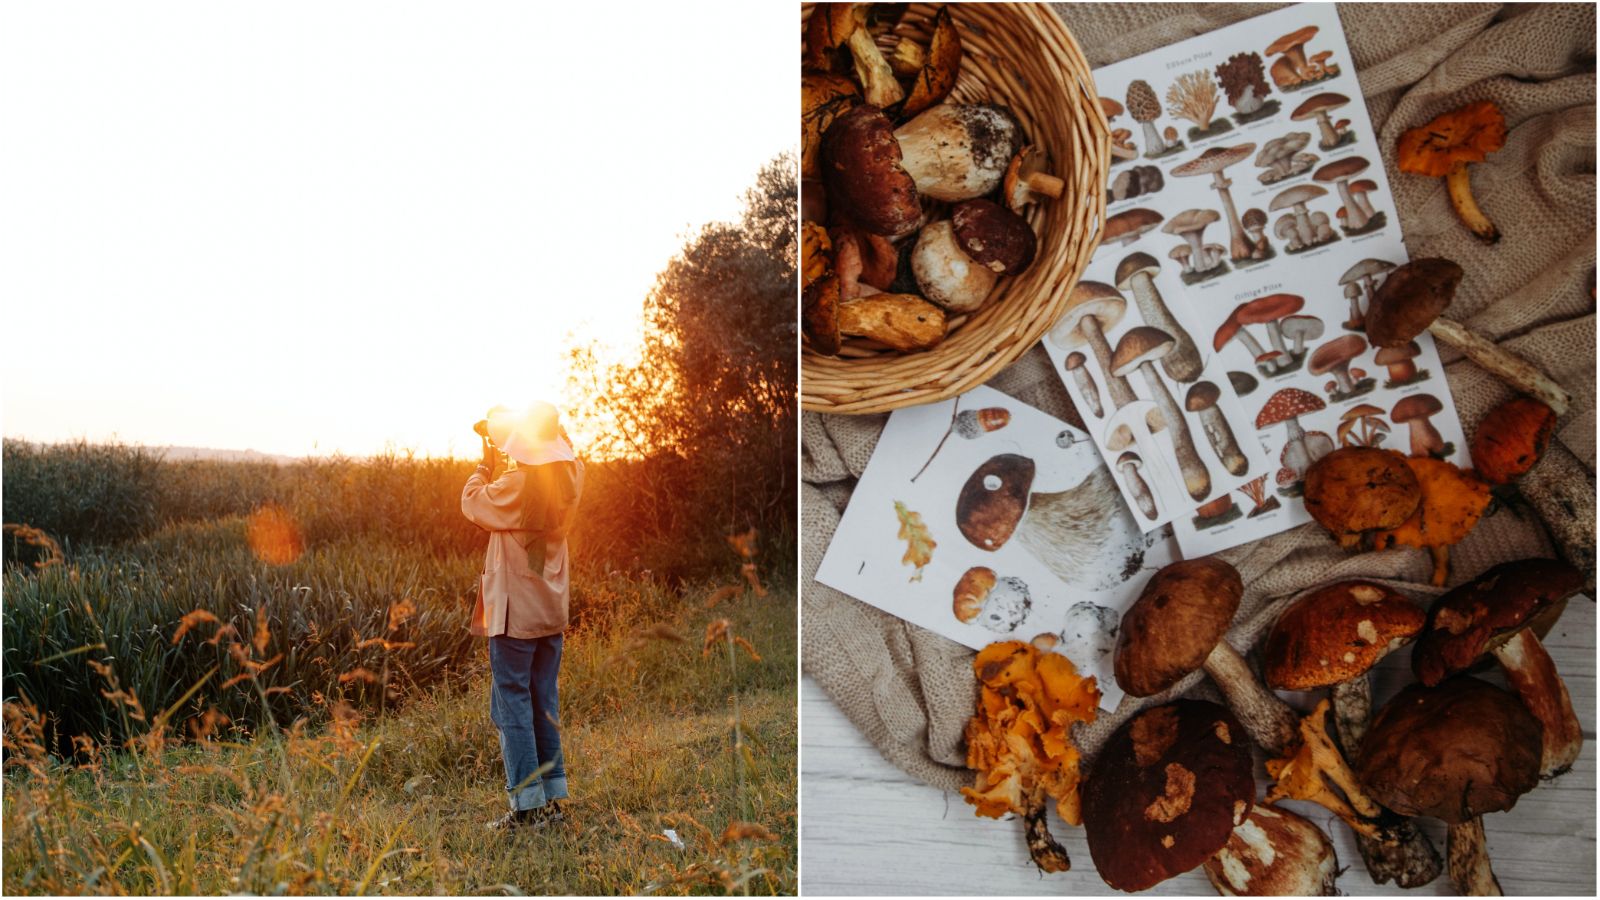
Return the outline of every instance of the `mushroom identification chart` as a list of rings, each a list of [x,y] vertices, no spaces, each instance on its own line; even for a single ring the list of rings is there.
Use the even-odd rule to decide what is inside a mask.
[[[1112,162],[1103,240],[1044,345],[1137,518],[1152,525],[1168,521],[1186,558],[1216,552],[1311,521],[1301,499],[1306,469],[1337,447],[1380,447],[1467,464],[1465,440],[1432,337],[1425,332],[1404,347],[1375,347],[1365,332],[1366,309],[1388,272],[1409,259],[1374,134],[1334,4],[1311,4],[1281,9],[1093,72],[1110,125]],[[1212,479],[1209,493],[1192,490],[1201,474]]]
[[[1117,487],[1086,433],[989,387],[979,387],[953,400],[894,411],[888,420],[818,570],[816,580],[899,617],[977,650],[1006,638],[1031,642],[1067,655],[1081,673],[1097,676],[1103,707],[1114,710],[1122,697],[1110,665],[1121,614],[1131,605],[1152,572],[1177,558],[1177,547],[1166,528],[1147,533],[1119,500]]]

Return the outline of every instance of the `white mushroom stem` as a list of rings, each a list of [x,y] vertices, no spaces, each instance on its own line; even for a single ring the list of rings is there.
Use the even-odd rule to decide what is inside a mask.
[[[1376,211],[1367,198],[1367,192],[1351,193],[1355,204],[1365,215],[1369,219],[1375,215]],[[1340,182],[1341,193],[1343,193],[1344,180]]]
[[[1189,333],[1173,316],[1165,304],[1150,274],[1140,271],[1132,276],[1130,284],[1137,305],[1146,324],[1164,331],[1174,339],[1174,346],[1162,360],[1162,369],[1176,381],[1188,383],[1198,379],[1205,365]],[[1102,365],[1108,372],[1110,367]],[[1197,240],[1195,250],[1199,250]]]
[[[1220,410],[1214,405],[1199,409],[1198,414],[1203,429],[1213,449],[1226,470],[1233,475],[1244,475],[1248,468],[1248,461],[1241,451],[1230,426]]]
[[[1288,348],[1284,342],[1280,326],[1281,320],[1273,320],[1266,323],[1269,340],[1275,350],[1279,351],[1287,356],[1291,355]]]
[[[1080,392],[1096,418],[1102,418],[1104,414],[1100,399],[1099,392],[1092,376],[1085,366],[1080,366],[1071,370]]]
[[[1151,362],[1147,359],[1139,364],[1139,368],[1145,379],[1153,400],[1165,419],[1173,445],[1173,451],[1188,492],[1196,501],[1210,494],[1211,483],[1208,471],[1198,455],[1188,424],[1163,380],[1156,372]]]
[[[1302,246],[1308,246],[1314,242],[1316,238],[1315,232],[1306,203],[1302,202],[1293,205],[1292,211],[1296,227],[1296,231]]]
[[[1294,472],[1297,480],[1303,478],[1312,461],[1305,443],[1305,432],[1298,422],[1298,418],[1291,418],[1284,421],[1287,437],[1283,459],[1284,465]]]
[[[1475,817],[1467,822],[1457,825],[1450,825],[1447,830],[1448,844],[1448,866],[1451,879],[1460,893],[1469,896],[1501,896],[1503,892],[1492,870],[1486,846],[1486,840],[1481,817]]]
[[[1345,203],[1346,215],[1345,227],[1354,230],[1362,228],[1369,222],[1371,214],[1370,208],[1363,208],[1363,204],[1359,203],[1349,189],[1349,177],[1336,179],[1336,188],[1341,200]]]
[[[1035,172],[1022,176],[1022,180],[1031,192],[1053,198],[1061,197],[1065,189],[1065,181],[1059,177],[1043,172]]]
[[[1245,327],[1241,326],[1236,333],[1240,340],[1246,345],[1250,352],[1253,359],[1258,359],[1265,354],[1265,350],[1248,331]]]
[[[1231,259],[1240,260],[1250,258],[1251,246],[1245,235],[1244,230],[1229,189],[1231,183],[1220,170],[1213,173],[1213,184],[1222,200],[1230,231],[1230,240]]]
[[[1354,283],[1346,287],[1346,296],[1350,303],[1350,318],[1345,326],[1359,329],[1364,327],[1364,317],[1360,304],[1362,292],[1361,288]]]
[[[1106,378],[1107,384],[1107,391],[1114,407],[1120,409],[1138,398],[1125,379],[1113,373],[1112,362],[1112,353],[1097,318],[1090,315],[1083,317],[1078,327],[1082,331]]]
[[[1328,110],[1319,110],[1316,114],[1319,129],[1322,137],[1321,146],[1325,149],[1331,149],[1340,140],[1340,133],[1335,129]]]
[[[1124,474],[1124,478],[1130,491],[1134,496],[1141,512],[1149,519],[1155,519],[1158,513],[1148,486],[1138,471],[1138,464],[1132,459],[1119,464],[1119,468]]]
[[[1203,663],[1204,669],[1223,694],[1229,707],[1255,742],[1275,756],[1285,755],[1297,740],[1298,719],[1293,710],[1259,681],[1242,656],[1225,640],[1220,640]]]
[[[1579,755],[1583,741],[1580,724],[1573,709],[1569,694],[1550,656],[1532,630],[1524,628],[1492,651],[1504,670],[1509,684],[1541,724],[1543,733],[1542,777],[1550,778],[1569,770]]]
[[[1354,391],[1354,384],[1349,373],[1349,360],[1337,365],[1330,370],[1341,393],[1348,395]]]
[[[1452,319],[1440,316],[1427,329],[1437,338],[1458,348],[1478,365],[1519,390],[1545,403],[1559,416],[1564,415],[1570,407],[1572,396],[1537,368],[1519,356],[1501,348]]]
[[[1168,150],[1169,146],[1162,138],[1153,120],[1140,122],[1146,141],[1146,155],[1152,157],[1160,155]]]

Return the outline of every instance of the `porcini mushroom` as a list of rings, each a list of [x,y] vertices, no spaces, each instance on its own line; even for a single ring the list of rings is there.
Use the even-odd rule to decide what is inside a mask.
[[[1416,369],[1415,360],[1421,353],[1419,345],[1413,340],[1401,346],[1380,348],[1374,356],[1374,363],[1386,367],[1388,376],[1384,383],[1386,390],[1405,386],[1427,378],[1430,373]]]
[[[1237,825],[1243,824],[1255,800],[1249,746],[1233,716],[1225,708],[1202,700],[1181,700],[1140,712],[1115,731],[1105,742],[1083,787],[1083,821],[1090,854],[1097,871],[1111,888],[1138,892],[1198,866],[1224,848]]]
[[[1306,205],[1309,201],[1327,194],[1326,189],[1310,184],[1302,184],[1287,189],[1274,196],[1268,207],[1269,213],[1287,209],[1291,210],[1294,219],[1297,242],[1288,248],[1292,252],[1307,249],[1324,242],[1328,239],[1319,237],[1314,221]]]
[[[911,268],[919,290],[927,299],[952,313],[967,313],[979,308],[991,292],[999,276],[990,268],[978,264],[963,251],[957,239],[953,222],[946,220],[928,224],[919,232],[911,256]]]
[[[839,292],[840,282],[837,275],[830,274],[817,279],[803,292],[802,315],[805,335],[815,351],[827,355],[836,355],[841,348],[843,336],[861,336],[902,352],[930,349],[944,338],[945,322],[943,310],[914,295],[878,293],[848,301],[841,300]]]
[[[1028,587],[1021,579],[1014,577],[998,577],[992,568],[974,567],[967,570],[958,581],[953,592],[953,611],[956,618],[963,623],[979,625],[998,634],[1007,634],[1015,630],[1027,617],[1031,610],[1032,602]]]
[[[1374,538],[1374,548],[1381,550],[1396,546],[1409,546],[1430,551],[1434,564],[1432,585],[1443,588],[1447,580],[1449,569],[1449,548],[1465,538],[1488,508],[1491,497],[1488,485],[1471,472],[1439,459],[1414,456],[1406,459],[1418,481],[1422,497],[1417,509],[1405,522],[1391,530],[1378,532]]]
[[[1335,896],[1338,861],[1331,841],[1309,820],[1271,804],[1257,803],[1244,822],[1237,826],[1224,847],[1204,863],[1205,874],[1219,894],[1225,896]]]
[[[1298,388],[1283,388],[1271,395],[1258,414],[1254,426],[1260,431],[1276,424],[1284,424],[1287,436],[1283,454],[1285,465],[1297,479],[1302,479],[1310,466],[1323,455],[1332,451],[1331,439],[1326,448],[1308,441],[1306,432],[1299,422],[1299,417],[1326,408],[1326,404],[1318,397]]]
[[[911,118],[945,99],[955,86],[959,72],[962,53],[961,39],[953,21],[948,6],[941,6],[934,17],[929,48],[922,63],[916,70],[909,91],[899,113],[902,117]]]
[[[1293,743],[1297,718],[1284,702],[1265,688],[1225,637],[1244,590],[1239,574],[1232,566],[1215,557],[1201,557],[1168,564],[1153,575],[1138,598],[1123,615],[1114,668],[1117,684],[1134,697],[1148,697],[1168,689],[1190,673],[1202,668],[1214,681],[1251,738],[1275,754],[1282,753]]]
[[[1172,168],[1171,174],[1178,177],[1212,175],[1212,185],[1220,196],[1229,226],[1231,257],[1235,262],[1252,257],[1254,246],[1247,238],[1229,189],[1232,183],[1222,174],[1226,168],[1249,158],[1255,152],[1256,146],[1253,142],[1227,148],[1215,147],[1207,149],[1201,156]]]
[[[1021,142],[1021,128],[1008,110],[992,104],[939,103],[929,108],[893,131],[903,153],[903,168],[912,176],[919,194],[943,201],[954,202],[981,197],[1001,186],[1005,173]]]
[[[1448,824],[1448,869],[1458,891],[1472,895],[1497,895],[1502,892],[1489,864],[1481,818],[1482,814],[1509,809],[1538,783],[1540,735],[1538,723],[1512,695],[1476,678],[1460,676],[1430,688],[1414,684],[1403,689],[1376,716],[1363,744],[1356,768],[1361,782],[1381,804],[1403,815],[1436,817]]]
[[[1463,273],[1458,264],[1443,258],[1421,258],[1403,264],[1390,272],[1371,300],[1367,318],[1367,332],[1374,346],[1397,346],[1413,339],[1424,330],[1461,350],[1477,364],[1519,390],[1545,403],[1560,416],[1570,407],[1571,395],[1531,364],[1442,314],[1452,300]]]
[[[1134,401],[1137,396],[1125,380],[1112,374],[1112,352],[1104,334],[1119,323],[1125,314],[1126,300],[1114,286],[1092,281],[1079,281],[1071,291],[1061,318],[1049,333],[1049,341],[1065,350],[1087,345],[1093,353],[1107,382],[1106,386],[1112,405],[1120,408]]]
[[[1330,393],[1330,401],[1338,402],[1369,393],[1376,385],[1375,379],[1363,378],[1358,381],[1351,378],[1350,363],[1366,351],[1366,342],[1358,335],[1348,333],[1323,344],[1311,355],[1307,368],[1312,375],[1332,374],[1335,379],[1336,389]]]
[[[1321,93],[1311,97],[1299,105],[1290,115],[1292,121],[1305,121],[1316,119],[1322,137],[1318,144],[1319,148],[1325,151],[1331,151],[1355,140],[1354,133],[1336,126],[1330,119],[1331,112],[1348,104],[1350,100],[1347,96],[1335,93]]]
[[[822,136],[837,117],[861,102],[859,91],[853,82],[843,76],[817,71],[802,72],[802,177],[816,178],[821,176],[820,151]]]
[[[1220,219],[1220,214],[1210,209],[1188,209],[1174,216],[1161,228],[1163,232],[1180,237],[1188,243],[1192,251],[1193,271],[1182,277],[1185,283],[1190,284],[1226,273],[1228,269],[1222,254],[1214,254],[1205,247],[1201,238],[1206,227]]]
[[[1442,402],[1430,394],[1413,394],[1398,401],[1390,413],[1390,419],[1397,425],[1407,424],[1410,429],[1410,448],[1412,455],[1442,458],[1453,452],[1454,445],[1445,443],[1437,429],[1430,421],[1431,417],[1443,410]]]
[[[1145,158],[1157,159],[1183,149],[1183,142],[1170,142],[1164,138],[1155,125],[1162,112],[1160,100],[1149,83],[1141,79],[1130,83],[1126,94],[1127,110],[1133,119],[1141,124],[1146,141]]]
[[[1471,443],[1471,457],[1476,470],[1488,483],[1499,485],[1508,484],[1525,474],[1543,457],[1556,422],[1556,414],[1547,405],[1533,398],[1518,396],[1506,401],[1493,409],[1479,422]]]
[[[1482,100],[1443,114],[1424,125],[1404,132],[1397,143],[1397,164],[1402,172],[1446,179],[1451,203],[1461,221],[1482,241],[1492,244],[1500,239],[1498,229],[1479,208],[1471,192],[1468,165],[1483,162],[1488,154],[1500,150],[1505,141],[1506,129],[1503,116],[1494,101]]]
[[[1131,291],[1146,325],[1161,329],[1173,338],[1174,346],[1162,360],[1162,369],[1176,381],[1188,383],[1198,378],[1203,368],[1203,362],[1189,334],[1171,313],[1154,282],[1155,275],[1159,273],[1159,263],[1151,256],[1142,252],[1134,252],[1120,261],[1114,274],[1118,289]]]
[[[814,69],[831,69],[834,64],[830,56],[847,46],[857,78],[863,86],[866,102],[880,108],[891,106],[901,101],[905,95],[891,67],[878,48],[866,23],[873,4],[841,3],[818,3],[807,23],[807,44],[808,64]]]
[[[835,206],[844,208],[854,222],[868,230],[892,239],[907,236],[918,228],[922,215],[916,183],[902,165],[903,153],[887,117],[874,105],[858,105],[837,116],[823,134],[821,146],[822,172],[828,194]]]
[[[1534,629],[1554,623],[1564,608],[1567,600],[1583,588],[1583,575],[1574,567],[1554,559],[1526,559],[1498,565],[1440,597],[1430,610],[1426,627],[1413,652],[1412,669],[1424,685],[1435,686],[1452,674],[1465,671],[1487,654],[1492,654],[1503,669],[1509,685],[1540,724],[1543,751],[1536,771],[1548,779],[1567,771],[1581,752],[1582,734],[1565,685]]]
[[[1135,208],[1107,217],[1100,247],[1103,248],[1112,244],[1125,246],[1138,240],[1145,233],[1162,223],[1164,216],[1156,211],[1144,208]]]
[[[1001,275],[1016,275],[1026,271],[1033,261],[1036,249],[1036,237],[1029,223],[1019,215],[989,200],[978,199],[960,202],[952,209],[951,218],[960,248],[975,262]]]
[[[1008,208],[1014,212],[1020,213],[1024,207],[1039,197],[1059,198],[1065,189],[1065,181],[1044,171],[1047,161],[1043,153],[1033,145],[1027,145],[1020,150],[1008,166],[1002,185],[1002,194]]]
[[[1312,177],[1315,181],[1334,184],[1341,199],[1345,204],[1346,215],[1344,225],[1347,234],[1358,235],[1373,230],[1367,227],[1371,218],[1370,213],[1357,204],[1350,190],[1350,179],[1368,169],[1370,165],[1365,158],[1358,156],[1348,156],[1323,165],[1313,173]]]
[[[1198,455],[1187,424],[1165,383],[1153,368],[1152,363],[1168,355],[1176,345],[1175,339],[1164,331],[1148,326],[1136,326],[1125,332],[1112,355],[1111,374],[1125,378],[1136,369],[1142,373],[1153,401],[1168,423],[1175,458],[1189,494],[1197,501],[1210,494],[1211,483],[1209,473]]]
[[[1347,447],[1333,450],[1314,462],[1305,473],[1304,488],[1305,508],[1312,517],[1332,534],[1344,549],[1356,548],[1371,532],[1395,528],[1411,516],[1421,501],[1421,490],[1414,473],[1400,454],[1387,450],[1359,447]]]
[[[1187,392],[1185,402],[1186,410],[1197,413],[1210,444],[1227,471],[1236,476],[1244,474],[1248,468],[1248,462],[1237,442],[1229,424],[1217,406],[1221,391],[1216,384],[1208,381],[1198,381]]]
[[[1369,304],[1379,284],[1386,274],[1395,268],[1394,264],[1385,260],[1370,258],[1362,260],[1349,268],[1340,278],[1339,285],[1346,287],[1346,296],[1351,302],[1351,319],[1343,324],[1347,330],[1361,331],[1365,329],[1365,313],[1361,305],[1361,300],[1366,300]]]
[[[1064,367],[1078,388],[1080,397],[1084,400],[1095,418],[1104,418],[1104,412],[1098,389],[1092,375],[1085,366],[1087,359],[1082,352],[1076,351],[1068,354],[1064,361]]]
[[[1300,153],[1310,141],[1310,132],[1289,132],[1266,142],[1254,159],[1253,164],[1266,170],[1257,177],[1262,184],[1272,184],[1309,170],[1318,159],[1317,155]]]

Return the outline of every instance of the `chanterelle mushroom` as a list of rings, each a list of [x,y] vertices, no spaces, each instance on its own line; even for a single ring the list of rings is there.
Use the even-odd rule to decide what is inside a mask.
[[[839,3],[820,3],[813,11],[807,25],[807,44],[808,62],[812,68],[825,69],[832,66],[831,55],[840,52],[840,47],[848,47],[854,71],[864,88],[867,102],[881,108],[900,102],[905,96],[888,62],[877,48],[866,22],[873,4]]]
[[[1501,149],[1506,137],[1505,119],[1494,102],[1483,100],[1443,114],[1424,125],[1404,132],[1397,143],[1397,163],[1401,171],[1413,174],[1446,178],[1451,203],[1461,221],[1482,241],[1492,244],[1500,239],[1498,229],[1481,211],[1471,193],[1468,165],[1483,162],[1488,154]]]
[[[1409,546],[1430,551],[1434,564],[1432,584],[1441,588],[1447,582],[1449,568],[1449,548],[1465,538],[1488,508],[1491,498],[1488,485],[1469,470],[1463,470],[1451,463],[1430,457],[1413,455],[1405,460],[1417,478],[1422,498],[1415,512],[1398,527],[1374,535],[1374,548],[1381,550],[1396,546]]]
[[[1326,730],[1326,720],[1331,701],[1324,699],[1298,723],[1299,740],[1285,755],[1265,761],[1265,769],[1274,782],[1266,797],[1268,802],[1291,799],[1316,803],[1333,812],[1357,833],[1385,843],[1393,843],[1396,839],[1392,820],[1386,821],[1380,805],[1364,791]]]
[[[1412,515],[1421,501],[1421,490],[1415,475],[1403,456],[1392,451],[1365,447],[1346,447],[1334,450],[1312,464],[1306,473],[1304,494],[1306,511],[1337,539],[1341,547],[1353,549],[1370,533],[1399,526]]]
[[[1315,824],[1302,817],[1273,805],[1260,803],[1254,806],[1246,820],[1235,828],[1226,845],[1204,864],[1206,875],[1221,896],[1335,896],[1338,862],[1332,843]]]
[[[1237,720],[1223,707],[1202,700],[1182,700],[1145,710],[1124,723],[1103,745],[1083,789],[1083,823],[1092,861],[1106,883],[1117,890],[1140,891],[1199,866],[1223,848],[1251,810],[1255,793],[1249,744]]]
[[[1543,752],[1539,773],[1551,778],[1569,769],[1581,750],[1582,735],[1567,689],[1533,627],[1554,622],[1564,608],[1566,600],[1582,588],[1582,573],[1564,562],[1547,559],[1527,559],[1499,565],[1439,598],[1430,611],[1427,625],[1413,653],[1413,670],[1425,685],[1435,685],[1453,673],[1465,671],[1486,654],[1492,654],[1504,670],[1509,684],[1541,724]]]

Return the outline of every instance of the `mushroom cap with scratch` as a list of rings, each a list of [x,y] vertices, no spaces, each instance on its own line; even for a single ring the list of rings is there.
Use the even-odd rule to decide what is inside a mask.
[[[1215,407],[1220,397],[1220,389],[1215,383],[1208,381],[1197,381],[1188,391],[1185,398],[1185,408],[1189,411],[1194,412]]]
[[[1289,188],[1279,193],[1270,201],[1268,211],[1275,212],[1294,207],[1327,194],[1326,189],[1314,184],[1304,184]]]
[[[1177,214],[1162,227],[1162,231],[1169,234],[1180,235],[1188,232],[1200,230],[1220,220],[1220,214],[1214,210],[1206,209],[1190,209]]]
[[[1167,689],[1201,665],[1230,628],[1244,590],[1240,575],[1231,565],[1212,556],[1170,563],[1153,575],[1141,594],[1123,616],[1114,668],[1117,684],[1134,697],[1148,697]]]
[[[1278,38],[1264,50],[1265,54],[1271,56],[1283,53],[1305,43],[1318,33],[1318,26],[1306,26],[1302,28]]]
[[[1172,176],[1183,177],[1213,174],[1248,158],[1255,152],[1256,146],[1253,142],[1230,147],[1213,147],[1208,149],[1197,158],[1174,167],[1171,171]]]
[[[1141,252],[1134,252],[1121,260],[1115,271],[1115,282],[1117,287],[1122,290],[1127,290],[1131,289],[1133,277],[1143,272],[1153,278],[1159,273],[1160,266],[1157,260],[1148,254]]]
[[[1255,428],[1263,429],[1306,414],[1324,409],[1326,405],[1320,398],[1304,390],[1297,388],[1283,388],[1273,394],[1263,406],[1255,421]]]
[[[1156,361],[1166,356],[1175,345],[1175,339],[1165,331],[1149,326],[1141,325],[1129,329],[1118,342],[1112,357],[1112,374],[1121,377],[1125,377],[1143,363]]]
[[[1414,341],[1410,341],[1405,344],[1395,347],[1380,347],[1374,357],[1375,364],[1385,366],[1395,365],[1414,358],[1420,355],[1420,346]]]
[[[1366,332],[1375,346],[1394,346],[1412,340],[1429,327],[1450,304],[1464,273],[1458,264],[1443,258],[1423,258],[1412,260],[1390,271],[1371,299],[1366,319]]]
[[[1276,293],[1260,297],[1240,305],[1236,310],[1235,314],[1242,325],[1263,324],[1276,321],[1298,313],[1304,306],[1304,298],[1297,295],[1282,293]]]
[[[1419,418],[1428,418],[1442,410],[1442,403],[1435,397],[1429,394],[1415,394],[1406,397],[1397,402],[1390,415],[1391,420],[1397,424],[1403,424]]]
[[[1102,331],[1108,331],[1120,322],[1126,312],[1126,300],[1115,287],[1101,282],[1091,281],[1079,281],[1070,292],[1062,317],[1049,333],[1051,342],[1064,349],[1082,346],[1087,340],[1080,327],[1084,319],[1092,317],[1096,319]]]
[[[1560,560],[1535,558],[1505,563],[1490,569],[1471,582],[1458,586],[1438,599],[1428,613],[1427,624],[1413,651],[1412,667],[1420,682],[1430,686],[1475,664],[1485,654],[1523,628],[1552,623],[1564,607],[1565,601],[1582,588],[1582,574],[1574,567]]]
[[[1477,678],[1458,676],[1431,688],[1418,684],[1409,685],[1379,710],[1362,742],[1362,751],[1354,769],[1361,784],[1381,805],[1405,816],[1429,816],[1451,824],[1462,824],[1482,814],[1511,809],[1521,795],[1538,785],[1542,739],[1540,724],[1514,695]]]
[[[1331,840],[1314,824],[1305,818],[1271,804],[1257,803],[1245,822],[1236,827],[1226,846],[1204,865],[1207,876],[1221,896],[1336,896],[1337,858]]]
[[[1130,242],[1161,223],[1164,219],[1163,215],[1157,211],[1145,208],[1135,208],[1107,217],[1103,242],[1123,241]]]
[[[1351,100],[1343,94],[1330,93],[1320,93],[1311,97],[1299,105],[1290,116],[1291,120],[1302,121],[1314,118],[1320,113],[1330,111],[1347,105]]]
[[[957,500],[956,517],[959,530],[978,549],[993,551],[1003,546],[1021,522],[1027,510],[1036,467],[1032,459],[1016,454],[1002,454],[991,458],[974,471],[963,486]]]
[[[1251,809],[1255,794],[1249,741],[1237,720],[1228,709],[1207,701],[1186,699],[1142,711],[1115,731],[1106,742],[1084,784],[1082,806],[1085,834],[1095,868],[1108,885],[1121,891],[1141,891],[1198,866],[1225,846],[1235,827],[1244,822]]]
[[[1369,168],[1369,162],[1365,158],[1357,156],[1351,156],[1327,163],[1316,170],[1312,175],[1313,180],[1321,182],[1333,182],[1359,174]]]
[[[1325,343],[1313,352],[1308,362],[1308,369],[1311,374],[1318,375],[1328,373],[1342,364],[1346,364],[1360,356],[1367,347],[1366,342],[1358,335],[1348,334]]]
[[[1338,284],[1343,285],[1355,284],[1364,278],[1380,275],[1395,268],[1395,264],[1381,259],[1370,258],[1364,259],[1350,267],[1340,278]]]
[[[1357,580],[1340,582],[1306,593],[1280,614],[1262,645],[1261,654],[1264,681],[1274,689],[1306,691],[1327,687],[1365,675],[1384,656],[1412,640],[1422,630],[1426,615],[1416,603],[1379,583]]]

